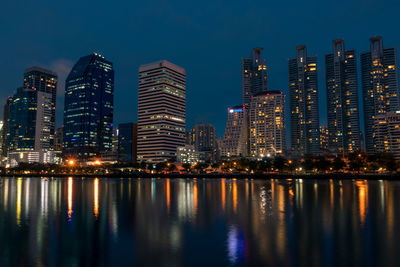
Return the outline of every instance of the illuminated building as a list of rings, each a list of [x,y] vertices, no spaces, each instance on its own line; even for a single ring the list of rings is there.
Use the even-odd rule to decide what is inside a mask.
[[[135,123],[123,123],[118,125],[118,161],[123,162],[136,162],[137,158],[137,124]]]
[[[383,48],[382,37],[374,37],[370,39],[370,51],[361,54],[361,68],[362,86],[364,106],[365,144],[367,153],[373,153],[377,151],[377,146],[375,140],[376,132],[374,126],[376,116],[381,115],[385,115],[387,112],[400,110],[397,63],[396,48]]]
[[[24,77],[24,87],[33,89],[42,92],[49,93],[51,96],[51,104],[50,127],[50,133],[49,137],[50,145],[50,149],[53,150],[54,148],[55,129],[56,113],[57,84],[57,74],[49,70],[39,67],[32,67],[25,70]]]
[[[45,153],[50,150],[50,135],[52,106],[52,98],[51,94],[29,88],[19,88],[10,101],[7,128],[6,146],[8,155],[14,152],[20,153],[25,152],[35,152],[37,156],[35,156],[36,162],[48,162]]]
[[[139,71],[138,113],[138,162],[163,162],[176,157],[177,147],[185,146],[186,133],[185,129],[186,125],[186,70],[165,60],[149,64],[140,66]]]
[[[307,51],[305,46],[298,46],[296,49],[297,53],[297,57],[289,60],[289,84],[290,106],[290,130],[291,150],[294,156],[302,156],[305,154],[311,154],[315,155],[319,153],[319,119],[318,96],[317,65],[317,56],[307,56]]]
[[[215,162],[217,155],[216,132],[215,127],[210,124],[196,124],[191,130],[190,139],[191,137],[191,144],[195,147],[196,151],[204,152],[207,163],[209,161]]]
[[[9,117],[10,109],[12,101],[12,97],[8,97],[3,109],[3,126],[1,138],[2,139],[1,148],[1,159],[2,163],[6,160],[7,156],[8,149],[7,144],[7,140],[9,133],[8,128],[9,130]]]
[[[249,115],[249,129],[250,133],[249,136],[250,156],[258,158],[269,157],[285,153],[286,149],[286,139],[285,116],[285,95],[279,91],[268,91],[266,92],[261,92],[253,96],[251,99]]]
[[[324,126],[320,126],[320,147],[321,151],[325,151],[324,152],[328,151],[328,147],[329,133],[328,126],[326,125],[322,125]]]
[[[375,128],[375,136],[376,152],[387,152],[393,154],[397,160],[400,160],[400,110],[395,112],[388,112],[384,114],[376,116],[375,121],[374,130]]]
[[[328,120],[328,126],[329,140],[328,147],[331,152],[338,153],[348,153],[360,150],[360,136],[359,113],[358,96],[357,65],[355,50],[345,50],[344,44],[344,40],[333,40],[333,53],[326,55],[325,59],[326,67],[327,108]]]
[[[242,104],[247,107],[250,103],[251,97],[256,94],[267,90],[267,69],[266,60],[261,58],[262,48],[254,48],[251,53],[251,58],[242,58]]]
[[[62,151],[63,143],[63,129],[62,127],[55,129],[55,143],[54,150],[58,151]]]
[[[201,162],[204,162],[202,154],[202,152],[197,151],[193,145],[185,145],[181,147],[178,147],[177,150],[177,163],[186,163],[193,164]]]
[[[223,142],[221,150],[221,157],[246,157],[248,154],[248,113],[247,109],[243,106],[235,106],[228,109],[228,119],[226,125]]]
[[[63,143],[63,153],[64,157],[72,157],[86,160],[95,157],[112,150],[113,112],[114,74],[112,63],[108,61],[101,55],[95,53],[81,58],[73,67],[66,80],[65,92]]]

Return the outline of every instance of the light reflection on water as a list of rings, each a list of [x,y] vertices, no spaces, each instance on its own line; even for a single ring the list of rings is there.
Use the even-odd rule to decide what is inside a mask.
[[[45,178],[0,178],[0,266],[33,265],[66,266],[110,265],[203,266],[224,266],[257,265],[288,266],[292,265],[307,266],[368,265],[399,266],[400,232],[397,227],[400,223],[400,182],[378,181],[296,180],[177,179],[78,179],[71,177],[65,179]]]

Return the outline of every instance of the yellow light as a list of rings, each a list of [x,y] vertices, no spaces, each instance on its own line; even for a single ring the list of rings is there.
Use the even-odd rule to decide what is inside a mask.
[[[73,166],[75,165],[75,161],[73,159],[69,159],[71,160],[68,160],[68,165]]]
[[[99,160],[97,160],[93,163],[96,165],[100,165],[101,163],[101,161]]]

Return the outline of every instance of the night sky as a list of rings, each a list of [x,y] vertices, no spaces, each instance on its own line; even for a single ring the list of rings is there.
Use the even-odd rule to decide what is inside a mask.
[[[140,1],[51,1],[47,0],[37,1],[2,0],[0,12],[1,39],[0,44],[0,104],[4,104],[7,96],[12,95],[17,87],[22,86],[24,69],[34,65],[49,68],[58,73],[59,77],[57,112],[57,125],[62,125],[64,81],[74,63],[82,56],[95,52],[102,54],[114,64],[115,74],[115,123],[137,121],[137,75],[139,65],[159,60],[166,59],[185,68],[187,73],[187,129],[197,123],[211,123],[215,125],[219,136],[223,135],[227,115],[226,108],[241,103],[241,57],[249,57],[252,47],[263,47],[268,67],[268,88],[288,92],[287,59],[295,56],[295,46],[302,44],[307,45],[309,55],[317,55],[319,63],[320,114],[322,124],[326,123],[324,55],[332,51],[332,39],[344,38],[347,49],[355,48],[358,53],[369,50],[369,38],[375,35],[382,35],[385,47],[400,46],[399,14],[400,0],[345,0],[327,1],[315,0],[293,1],[241,0],[222,1],[218,0],[188,1],[167,0],[159,1],[150,0]]]

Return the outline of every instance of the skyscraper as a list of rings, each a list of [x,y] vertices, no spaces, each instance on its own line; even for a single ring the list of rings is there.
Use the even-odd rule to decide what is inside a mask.
[[[315,155],[319,153],[319,120],[318,97],[317,63],[317,56],[307,56],[307,50],[305,46],[298,46],[296,50],[297,52],[297,57],[293,59],[289,59],[289,84],[290,106],[290,119],[291,149],[294,156],[301,156],[305,154],[313,154]]]
[[[137,158],[137,124],[135,123],[123,123],[118,125],[118,161],[123,162],[136,162]]]
[[[33,89],[42,92],[49,93],[51,96],[51,103],[50,126],[50,133],[49,137],[50,145],[50,149],[54,149],[54,144],[56,113],[57,84],[57,74],[49,70],[43,68],[37,67],[32,67],[25,70],[24,77],[24,87]]]
[[[6,144],[8,157],[10,158],[10,153],[15,152],[36,152],[36,158],[35,162],[49,162],[44,159],[44,154],[50,150],[50,135],[52,107],[52,98],[51,94],[29,88],[22,87],[18,89],[16,93],[10,101],[9,108]]]
[[[376,152],[387,152],[392,153],[397,160],[400,160],[400,111],[392,112],[391,111],[384,114],[378,115],[376,116],[375,121],[374,130],[375,128],[375,138]]]
[[[246,157],[248,154],[248,113],[247,109],[243,106],[235,106],[228,109],[228,119],[226,125],[224,136],[221,149],[221,156],[226,157]]]
[[[242,58],[242,105],[248,106],[250,102],[251,96],[256,94],[267,90],[267,69],[266,60],[261,58],[261,53],[263,49],[261,48],[254,48],[251,53],[251,58]]]
[[[367,154],[376,152],[375,127],[374,125],[375,117],[379,115],[385,115],[387,112],[400,110],[399,90],[398,81],[397,61],[396,48],[383,48],[383,42],[381,37],[374,37],[370,39],[370,51],[361,54],[362,84],[364,107],[365,142]]]
[[[328,120],[328,149],[335,153],[348,153],[360,150],[360,137],[359,114],[358,96],[357,65],[355,50],[345,50],[344,44],[344,40],[333,40],[333,53],[326,55],[325,59],[326,67],[327,108]]]
[[[140,66],[139,71],[138,115],[138,161],[155,162],[161,162],[176,157],[177,147],[184,146],[186,137],[186,70],[165,60],[149,64]]]
[[[87,56],[81,57],[72,69],[66,80],[65,91],[64,123],[63,136],[63,151],[64,157],[73,157],[82,160],[86,160],[95,157],[112,150],[113,110],[114,78],[114,73],[112,63],[99,54],[95,53]]]
[[[285,116],[285,95],[279,91],[270,91],[266,92],[261,92],[251,97],[249,121],[250,132],[249,136],[250,156],[258,158],[269,157],[285,153],[286,149],[286,139]]]

